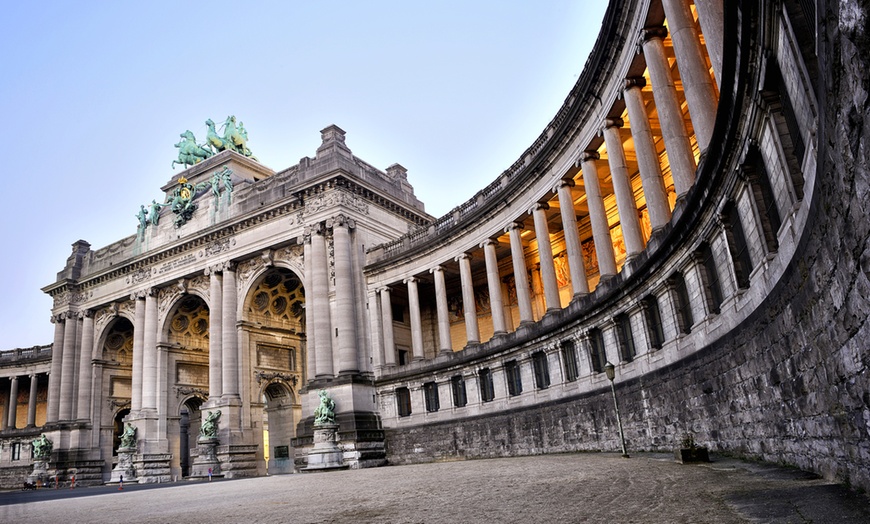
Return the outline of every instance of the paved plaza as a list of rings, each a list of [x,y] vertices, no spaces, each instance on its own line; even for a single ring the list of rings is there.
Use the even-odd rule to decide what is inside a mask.
[[[642,523],[730,523],[751,522],[794,523],[870,523],[870,498],[797,470],[718,457],[711,464],[681,465],[665,454],[640,454],[628,459],[612,454],[585,453],[452,462],[200,483],[181,482],[168,485],[110,487],[8,492],[0,494],[0,523],[201,523],[205,522],[264,523],[472,523],[495,522],[552,523],[575,522]]]

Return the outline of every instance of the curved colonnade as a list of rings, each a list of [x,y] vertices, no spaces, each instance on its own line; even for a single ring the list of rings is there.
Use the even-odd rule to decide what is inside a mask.
[[[825,408],[808,406],[798,357],[813,345],[801,337],[826,321],[820,311],[818,320],[768,331],[779,315],[796,314],[803,303],[781,298],[800,270],[806,279],[807,242],[820,220],[815,206],[819,126],[819,36],[811,6],[796,2],[740,2],[663,0],[648,2],[611,2],[597,43],[578,82],[554,120],[525,154],[492,184],[447,216],[394,242],[370,250],[366,270],[371,304],[379,304],[379,320],[373,322],[377,392],[392,462],[582,450],[620,449],[605,365],[615,363],[628,444],[635,449],[673,449],[687,432],[713,449],[787,462],[842,478],[860,478],[861,424],[854,425],[844,434],[814,435]]]

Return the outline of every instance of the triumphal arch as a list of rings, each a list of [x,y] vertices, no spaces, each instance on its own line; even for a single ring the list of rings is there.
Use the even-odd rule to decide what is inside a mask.
[[[191,162],[161,188],[164,196],[140,207],[136,234],[94,251],[86,241],[77,241],[56,283],[44,288],[54,299],[55,336],[46,422],[58,426],[52,435],[63,467],[78,469],[80,479],[92,468],[105,475],[117,451],[124,422],[134,425],[138,442],[134,462],[140,481],[164,481],[189,475],[201,423],[207,414],[220,410],[217,454],[225,477],[293,470],[296,451],[311,445],[313,415],[319,389],[326,389],[338,404],[337,417],[350,466],[384,463],[383,431],[375,408],[366,289],[361,272],[366,247],[397,238],[430,220],[399,165],[380,171],[355,157],[345,143],[345,132],[335,125],[322,130],[322,144],[314,156],[283,172],[272,171],[241,150],[226,149]],[[181,147],[180,163],[188,158]]]
[[[146,483],[216,473],[229,477],[311,469],[348,467],[585,450],[669,450],[689,445],[793,465],[870,489],[870,372],[870,221],[867,209],[867,93],[866,8],[850,2],[779,0],[612,0],[581,76],[538,138],[477,194],[438,219],[427,215],[399,164],[380,170],[353,156],[340,127],[328,126],[315,155],[277,173],[257,161],[242,120],[207,121],[204,142],[185,131],[176,145],[181,169],[130,218],[131,236],[97,250],[79,240],[55,282],[43,289],[52,296],[55,336],[51,345],[0,352],[0,473],[50,474],[97,483],[127,476]]]

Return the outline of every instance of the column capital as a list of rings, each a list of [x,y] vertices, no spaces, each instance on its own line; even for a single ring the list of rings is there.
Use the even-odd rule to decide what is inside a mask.
[[[382,294],[385,293],[389,294],[390,293],[390,289],[388,286],[384,286],[377,289],[377,292]]]
[[[615,117],[611,118],[605,118],[603,122],[603,129],[608,129],[613,127],[620,128],[624,126],[624,121],[620,118]]]
[[[494,247],[498,247],[499,243],[496,239],[488,238],[480,243],[479,246],[481,248],[485,248],[486,246],[493,245]]]
[[[414,276],[411,276],[404,279],[403,278],[403,282],[404,284],[413,283],[419,282],[419,279]]]
[[[443,266],[439,265],[437,265],[429,269],[429,273],[433,274],[437,272],[444,272],[444,270]]]
[[[600,152],[593,150],[586,150],[581,153],[580,157],[580,161],[582,162],[595,161],[600,160]]]
[[[274,264],[274,251],[271,249],[264,249],[261,254],[260,257],[266,267],[272,267]]]
[[[547,210],[551,208],[547,202],[538,202],[532,206],[529,210],[529,214],[531,214],[539,210]]]
[[[131,293],[130,298],[130,300],[136,301],[137,300],[143,300],[146,298],[146,294],[147,294],[146,290],[139,290]]]
[[[355,221],[343,214],[339,214],[334,217],[328,218],[325,222],[325,226],[329,229],[333,229],[339,227],[350,229],[355,229]]]
[[[576,186],[576,181],[572,178],[568,179],[561,179],[554,187],[554,191],[558,191],[559,189],[563,187],[567,187],[571,188]]]
[[[458,255],[453,259],[457,262],[458,262],[462,260],[469,259],[472,257],[469,253],[465,252]]]
[[[511,222],[508,226],[506,226],[504,231],[507,233],[511,232],[513,230],[517,230],[517,229],[521,230],[524,229],[524,223],[521,221],[513,221],[515,222]]]
[[[96,312],[92,309],[87,309],[81,312],[82,318],[94,318]]]
[[[662,40],[666,38],[668,34],[668,30],[665,26],[661,25],[659,26],[653,26],[644,28],[640,31],[639,40],[640,45],[650,40],[657,38]]]
[[[627,91],[634,88],[638,88],[641,89],[647,85],[645,77],[640,76],[624,78],[624,83],[623,90]]]
[[[215,275],[219,274],[222,270],[221,264],[214,264],[207,266],[204,270],[204,275],[207,276]]]

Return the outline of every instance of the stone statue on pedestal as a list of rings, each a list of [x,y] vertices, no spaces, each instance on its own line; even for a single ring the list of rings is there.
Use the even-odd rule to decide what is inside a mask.
[[[217,419],[219,419],[221,415],[220,409],[209,413],[201,426],[200,432],[201,438],[215,438],[217,435]]]
[[[136,432],[137,428],[129,422],[126,422],[124,430],[120,438],[120,448],[135,448],[137,443]]]
[[[315,419],[314,424],[318,426],[330,424],[335,424],[335,415],[334,411],[335,407],[335,402],[330,398],[325,390],[320,390],[319,393],[320,403],[315,412]]]
[[[33,451],[32,456],[34,460],[45,460],[50,457],[53,447],[52,442],[47,438],[45,434],[41,434],[41,436],[32,441]]]

